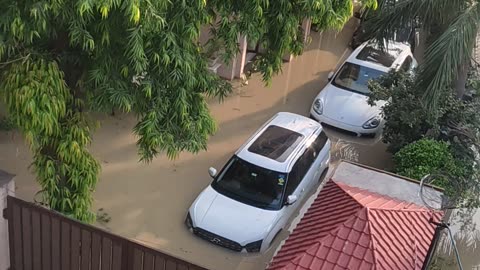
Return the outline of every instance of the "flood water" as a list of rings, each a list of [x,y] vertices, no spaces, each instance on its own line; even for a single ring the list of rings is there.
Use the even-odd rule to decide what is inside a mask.
[[[248,85],[235,89],[234,93],[221,104],[216,101],[210,101],[211,112],[219,124],[219,131],[209,140],[208,151],[196,155],[184,153],[175,161],[168,160],[165,156],[160,156],[149,164],[139,163],[134,137],[131,130],[136,120],[130,116],[121,115],[112,117],[103,115],[95,116],[101,123],[101,127],[95,132],[91,151],[102,164],[102,170],[95,194],[95,209],[103,208],[112,220],[106,224],[97,224],[115,233],[137,240],[171,254],[211,269],[263,269],[266,263],[270,260],[275,248],[260,256],[254,256],[235,253],[215,246],[193,236],[185,227],[183,223],[188,208],[196,197],[211,181],[206,170],[211,166],[220,169],[236,149],[259,127],[277,112],[284,111],[307,115],[313,99],[326,83],[327,74],[350,53],[347,45],[353,31],[354,22],[350,22],[341,32],[312,33],[312,42],[302,56],[295,58],[292,62],[283,64],[283,73],[274,78],[270,87],[265,87],[258,74],[249,79]],[[16,175],[17,196],[30,201],[38,188],[28,167],[31,161],[31,157],[19,134],[0,133],[0,168]],[[335,161],[344,158],[382,169],[391,167],[390,157],[386,152],[383,144],[361,139],[346,137],[333,132],[327,132],[334,142],[332,155]]]
[[[464,270],[480,270],[480,209],[460,209],[458,210],[454,210],[449,220],[450,226],[459,254],[461,264]],[[436,256],[433,264],[436,269],[454,270],[459,269],[458,262],[455,255],[451,240],[445,229],[436,252]]]

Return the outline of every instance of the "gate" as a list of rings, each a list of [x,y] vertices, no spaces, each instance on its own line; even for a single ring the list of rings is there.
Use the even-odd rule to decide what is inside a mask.
[[[89,225],[71,219],[42,207],[9,196],[7,202],[6,217],[8,221],[10,254],[10,270],[207,270],[203,268],[147,247],[140,244]]]

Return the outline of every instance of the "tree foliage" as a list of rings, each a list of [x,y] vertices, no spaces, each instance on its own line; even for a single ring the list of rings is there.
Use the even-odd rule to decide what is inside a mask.
[[[428,134],[432,136],[439,131],[438,118],[445,114],[446,106],[452,101],[450,92],[444,87],[441,105],[436,107],[436,111],[430,111],[424,106],[422,101],[423,89],[416,86],[415,77],[408,73],[391,71],[387,76],[380,77],[380,79],[369,83],[370,95],[369,100],[370,104],[374,104],[378,100],[390,100],[382,109],[382,113],[386,121],[382,138],[385,143],[388,143],[388,151],[395,153],[406,145],[424,137]]]
[[[209,112],[205,97],[223,98],[230,92],[230,85],[208,71],[206,57],[198,43],[201,25],[212,24],[214,31],[213,38],[221,42],[225,48],[225,60],[237,53],[237,41],[239,34],[260,42],[265,51],[259,62],[265,82],[281,70],[282,56],[289,52],[300,54],[304,47],[300,24],[305,17],[322,22],[322,28],[341,27],[352,14],[352,0],[309,0],[305,1],[287,0],[218,0],[168,1],[108,0],[104,1],[76,0],[16,1],[0,0],[0,94],[4,99],[9,113],[15,124],[24,134],[34,154],[34,169],[43,191],[44,199],[50,207],[84,221],[91,221],[93,216],[88,210],[92,202],[91,193],[97,180],[99,165],[87,150],[90,139],[91,126],[88,120],[87,111],[110,111],[114,109],[135,114],[139,119],[134,131],[138,138],[137,145],[141,161],[149,161],[162,152],[174,159],[181,151],[197,152],[206,149],[208,136],[216,130],[216,125]],[[367,6],[374,7],[376,0],[363,0]]]
[[[61,211],[67,215],[85,221],[92,221],[94,217],[89,210],[91,203],[91,192],[95,186],[100,167],[98,163],[86,149],[90,142],[90,129],[83,115],[74,109],[81,101],[72,97],[63,79],[63,74],[54,60],[49,62],[40,59],[27,64],[19,62],[12,64],[9,71],[5,73],[0,82],[0,88],[5,94],[11,119],[23,133],[29,145],[34,157],[34,169],[37,175],[37,180],[45,191],[44,200],[53,209]]]
[[[372,103],[378,100],[390,100],[381,110],[386,120],[383,136],[384,142],[388,143],[388,150],[395,154],[395,161],[398,173],[417,179],[423,175],[438,172],[448,175],[449,180],[443,183],[449,195],[454,197],[461,205],[478,205],[480,194],[480,154],[480,117],[478,113],[480,106],[479,92],[480,81],[475,74],[471,74],[467,88],[472,95],[469,99],[459,100],[446,86],[435,110],[428,111],[422,103],[423,90],[415,83],[415,77],[408,73],[392,72],[376,81],[369,82],[370,96],[368,102]],[[445,153],[445,145],[448,145],[448,154]],[[450,160],[450,155],[454,160],[453,164]]]
[[[215,37],[224,41],[226,50],[225,58],[230,59],[237,51],[237,36],[242,35],[247,35],[248,39],[258,42],[265,51],[259,60],[258,67],[263,76],[264,80],[268,83],[273,75],[281,71],[282,60],[285,54],[290,53],[297,55],[303,52],[304,45],[301,24],[303,20],[309,18],[316,24],[320,30],[331,29],[340,29],[353,14],[353,2],[349,0],[309,0],[305,1],[285,0],[277,0],[273,1],[265,0],[258,1],[248,0],[211,0],[208,5],[209,11],[212,16],[213,32]],[[377,0],[362,0],[363,7],[376,8]]]
[[[436,172],[451,172],[457,170],[454,158],[450,151],[449,146],[446,142],[433,140],[434,139],[422,139],[407,145],[401,149],[394,155],[395,167],[396,173],[410,178],[419,180],[426,175]],[[446,187],[446,183],[436,183],[443,187]]]
[[[430,108],[435,107],[442,96],[444,87],[449,86],[455,87],[460,98],[463,94],[465,84],[464,80],[472,54],[480,22],[480,6],[478,0],[399,0],[390,5],[384,5],[381,11],[368,22],[371,35],[380,40],[393,40],[396,33],[401,30],[407,25],[416,25],[424,29],[428,36],[428,42],[423,63],[420,64],[416,83],[424,90],[423,101]]]

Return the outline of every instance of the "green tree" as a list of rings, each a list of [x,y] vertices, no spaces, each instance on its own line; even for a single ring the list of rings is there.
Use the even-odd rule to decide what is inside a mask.
[[[15,125],[25,136],[34,156],[33,166],[41,186],[44,201],[53,209],[87,222],[94,218],[89,210],[100,167],[87,148],[90,142],[91,125],[88,115],[89,111],[111,111],[115,109],[135,114],[139,119],[134,131],[138,138],[137,144],[140,159],[148,162],[161,152],[174,159],[181,151],[197,152],[206,149],[208,137],[216,130],[216,125],[210,114],[205,97],[223,98],[230,92],[230,85],[208,71],[206,57],[198,43],[201,25],[210,24],[214,27],[214,39],[219,40],[225,48],[225,60],[236,54],[238,34],[260,42],[266,51],[260,61],[261,71],[266,82],[275,74],[281,71],[282,56],[288,52],[299,54],[304,47],[300,25],[305,17],[322,22],[322,28],[341,27],[352,14],[352,0],[310,0],[306,1],[286,0],[271,1],[245,0],[142,1],[136,0],[72,0],[20,1],[0,0],[0,94],[4,100],[11,118]],[[376,0],[363,0],[366,6],[374,7]]]
[[[405,146],[426,136],[434,137],[440,130],[438,119],[444,115],[452,96],[446,87],[444,88],[442,97],[435,111],[430,111],[422,104],[422,96],[424,91],[415,84],[415,77],[408,73],[391,71],[388,75],[382,77],[378,80],[369,82],[370,95],[368,103],[373,104],[379,100],[390,100],[382,109],[382,113],[386,122],[383,132],[382,140],[388,144],[388,151],[395,153]]]
[[[461,207],[478,207],[479,203],[480,187],[480,183],[478,179],[478,170],[473,170],[474,162],[466,163],[462,160],[457,159],[452,153],[451,145],[447,142],[438,140],[424,138],[409,144],[402,148],[394,155],[395,167],[395,172],[404,176],[419,180],[429,174],[439,175],[435,180],[434,185],[444,188],[444,192],[449,198],[451,206]]]
[[[434,109],[429,109],[424,106],[422,98],[424,91],[416,82],[416,76],[409,73],[393,71],[377,80],[369,82],[370,94],[368,103],[373,104],[378,100],[390,100],[382,109],[382,113],[386,121],[383,133],[383,141],[389,145],[387,150],[394,153],[406,145],[422,138],[427,137],[449,141],[454,147],[457,158],[468,158],[472,163],[475,159],[475,149],[479,149],[480,119],[478,112],[480,105],[480,78],[474,73],[470,74],[467,83],[467,87],[470,97],[462,100],[457,99],[447,86],[440,90],[441,95],[437,105]]]
[[[442,172],[455,170],[455,161],[453,156],[450,151],[449,146],[446,142],[438,141],[431,139],[422,139],[407,145],[404,147],[394,155],[395,166],[395,170],[398,174],[419,180],[426,175],[437,172]],[[439,183],[441,187],[446,187],[446,183]]]
[[[480,89],[479,78],[474,74],[470,74],[467,86],[468,92],[474,94],[469,99],[458,100],[448,87],[445,87],[438,103],[434,110],[427,110],[422,103],[423,90],[415,83],[415,75],[399,72],[392,72],[376,81],[369,82],[370,96],[368,101],[372,103],[378,100],[390,100],[381,110],[386,120],[383,135],[383,141],[388,143],[388,150],[395,154],[396,171],[401,174],[418,179],[427,174],[439,172],[449,177],[448,181],[444,181],[443,185],[447,190],[448,194],[459,204],[466,206],[478,205],[480,196],[480,160],[478,159],[480,151],[480,116],[478,112],[480,101],[478,94]],[[453,156],[454,162],[449,158]]]
[[[420,64],[418,71],[419,75],[416,83],[424,90],[423,100],[429,108],[435,107],[440,99],[445,86],[450,86],[455,89],[456,94],[459,98],[464,95],[467,75],[480,22],[480,5],[478,0],[392,0],[390,5],[383,5],[381,12],[377,12],[375,16],[368,21],[370,34],[380,40],[393,40],[395,34],[407,25],[417,25],[425,30],[427,37],[427,47],[425,53],[424,62]]]

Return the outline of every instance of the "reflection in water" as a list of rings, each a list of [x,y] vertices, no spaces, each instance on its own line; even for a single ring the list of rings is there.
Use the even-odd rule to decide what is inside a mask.
[[[345,160],[356,162],[358,162],[359,158],[359,153],[357,149],[350,143],[341,139],[340,139],[336,141],[332,141],[331,152],[331,163],[335,163],[342,159]]]

